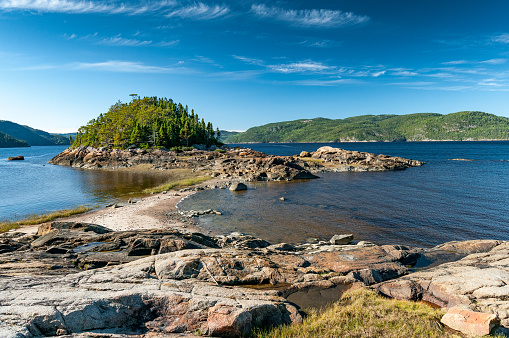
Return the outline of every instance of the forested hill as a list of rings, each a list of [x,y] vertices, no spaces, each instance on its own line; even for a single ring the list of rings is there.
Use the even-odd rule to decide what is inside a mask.
[[[31,146],[65,145],[70,144],[69,139],[58,135],[53,135],[47,132],[22,125],[12,122],[8,121],[0,120],[0,132],[8,135],[13,138],[24,141]]]
[[[431,113],[423,113],[404,115],[367,115],[335,120],[320,118],[274,123],[251,128],[244,132],[230,137],[225,140],[226,143],[267,142],[335,142],[358,141],[416,141],[439,140],[509,140],[509,118],[494,115],[475,111],[465,111],[446,115]]]
[[[218,145],[219,131],[214,131],[212,123],[199,118],[197,114],[186,106],[174,102],[170,99],[153,97],[147,97],[141,98],[134,96],[132,101],[126,104],[119,102],[115,104],[104,114],[100,114],[98,118],[89,121],[87,125],[80,128],[72,146],[76,147],[81,145],[98,147],[109,146],[122,149],[130,147],[147,148],[167,148],[189,146],[195,144]]]
[[[0,148],[19,147],[28,147],[29,145],[24,141],[19,140],[1,132],[0,133]]]

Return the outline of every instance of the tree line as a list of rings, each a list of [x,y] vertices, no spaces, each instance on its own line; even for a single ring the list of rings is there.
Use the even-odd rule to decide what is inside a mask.
[[[135,94],[131,94],[132,100],[128,103],[117,102],[104,114],[100,114],[97,118],[90,121],[84,126],[80,127],[72,146],[76,147],[80,145],[97,147],[108,146],[123,149],[133,146],[140,148],[167,148],[187,146],[195,144],[220,145],[219,139],[220,135],[219,128],[215,132],[211,122],[206,122],[197,115],[193,110],[189,111],[188,107],[167,98],[149,97],[141,98]]]

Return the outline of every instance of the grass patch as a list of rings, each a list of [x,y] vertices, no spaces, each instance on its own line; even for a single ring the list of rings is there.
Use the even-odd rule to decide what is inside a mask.
[[[306,162],[321,163],[323,162],[322,159],[317,159],[309,157],[298,157],[302,160]]]
[[[213,177],[207,176],[203,176],[205,177],[196,177],[188,178],[170,182],[153,188],[147,189],[146,189],[142,192],[146,193],[157,193],[173,189],[179,189],[181,188],[190,186],[204,182],[211,179]]]
[[[63,218],[78,214],[84,213],[89,211],[95,209],[96,207],[82,205],[71,209],[66,209],[42,214],[30,215],[23,219],[18,221],[0,221],[0,233],[6,232],[10,230],[18,228],[25,225],[33,225],[40,224],[52,221],[58,218]]]
[[[415,337],[458,337],[443,330],[440,320],[444,313],[421,303],[383,298],[371,290],[363,288],[354,291],[345,293],[339,301],[322,311],[312,311],[302,324],[279,327],[271,330],[253,330],[252,337],[260,338],[291,338],[343,337],[382,337],[386,338]]]

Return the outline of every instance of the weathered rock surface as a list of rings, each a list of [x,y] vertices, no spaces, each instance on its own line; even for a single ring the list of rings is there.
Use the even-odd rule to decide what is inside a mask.
[[[299,246],[273,245],[255,237],[234,233],[227,236],[209,237],[198,233],[186,234],[170,230],[153,230],[114,232],[100,226],[82,223],[57,222],[40,227],[38,235],[28,236],[12,233],[0,236],[1,244],[10,248],[0,256],[0,337],[30,337],[71,334],[101,330],[115,330],[154,334],[199,331],[206,335],[237,336],[245,333],[255,326],[270,326],[299,322],[302,318],[298,307],[317,306],[339,299],[342,293],[356,283],[372,284],[402,275],[408,271],[405,265],[414,262],[419,255],[419,250],[398,246],[373,246],[316,244]]]
[[[504,327],[509,327],[509,242],[480,240],[479,241],[451,242],[439,246],[434,249],[448,249],[471,254],[457,261],[443,264],[424,271],[414,273],[391,281],[387,281],[374,286],[377,290],[390,297],[402,299],[424,300],[442,307],[452,307],[457,306],[465,309],[497,315]]]
[[[496,315],[492,314],[487,314],[453,307],[442,317],[441,322],[451,328],[467,335],[477,337],[487,335],[500,323]]]
[[[361,152],[352,152],[337,148],[323,147],[312,153],[301,153],[302,156],[277,156],[269,155],[249,149],[230,150],[223,152],[196,150],[180,153],[159,149],[150,151],[139,149],[130,149],[124,150],[104,148],[80,147],[73,149],[67,149],[52,159],[49,163],[89,169],[130,167],[142,164],[150,164],[152,168],[165,170],[179,168],[186,168],[204,171],[214,177],[237,179],[248,181],[275,181],[317,178],[316,173],[328,171],[380,171],[404,169],[415,166],[421,166],[423,162],[388,156]]]
[[[13,161],[24,160],[24,156],[19,155],[19,156],[12,157],[8,157],[8,161]]]

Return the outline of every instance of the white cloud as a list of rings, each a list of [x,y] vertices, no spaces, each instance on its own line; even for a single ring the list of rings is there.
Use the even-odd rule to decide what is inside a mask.
[[[493,41],[502,43],[509,44],[509,35],[508,33],[504,33],[506,34],[503,34],[493,37]]]
[[[162,47],[168,47],[176,45],[181,42],[179,41],[181,40],[175,40],[171,41],[162,41],[156,44],[157,46]]]
[[[307,27],[335,27],[359,24],[369,21],[369,17],[357,15],[350,12],[345,12],[337,10],[317,9],[298,10],[286,9],[275,7],[268,7],[262,3],[258,5],[252,5],[251,10],[254,14],[260,17],[276,19],[282,21],[288,22],[293,25]]]
[[[501,58],[494,58],[496,59],[491,59],[479,62],[479,63],[483,64],[487,64],[496,65],[505,64],[507,61],[507,59]]]
[[[187,7],[180,8],[173,11],[168,14],[167,13],[167,17],[177,17],[193,19],[198,20],[209,20],[214,19],[225,16],[230,12],[230,8],[224,5],[220,6],[221,5],[210,6],[201,2],[199,2]]]
[[[385,74],[386,73],[385,69],[384,71],[380,71],[373,73],[372,74],[373,77],[378,77]]]
[[[317,72],[321,72],[334,70],[336,67],[326,65],[322,63],[311,61],[307,61],[303,62],[299,62],[286,64],[273,65],[269,65],[268,68],[276,72],[285,73],[295,73],[312,72],[316,73]]]
[[[185,70],[185,68],[173,68],[147,65],[140,62],[123,61],[115,60],[110,61],[91,63],[78,62],[69,64],[61,68],[72,70],[89,70],[104,71],[113,72],[136,73],[172,73],[181,72]]]
[[[111,46],[124,46],[133,47],[146,46],[152,44],[152,41],[132,39],[129,39],[123,38],[119,36],[114,36],[116,37],[105,38],[98,42],[98,44],[106,45]]]
[[[470,63],[468,61],[464,60],[455,60],[453,61],[444,62],[441,64],[446,65],[458,65]]]
[[[163,8],[175,5],[175,1],[161,1],[148,4],[144,4],[136,6],[128,6],[122,3],[118,4],[113,2],[89,1],[59,0],[0,0],[0,9],[5,10],[12,10],[31,11],[57,13],[94,13],[117,14],[126,13],[124,14],[137,15],[157,11]]]
[[[241,56],[233,55],[232,56],[236,59],[242,61],[246,63],[256,65],[263,66],[264,64],[264,62],[262,60],[251,58]]]

